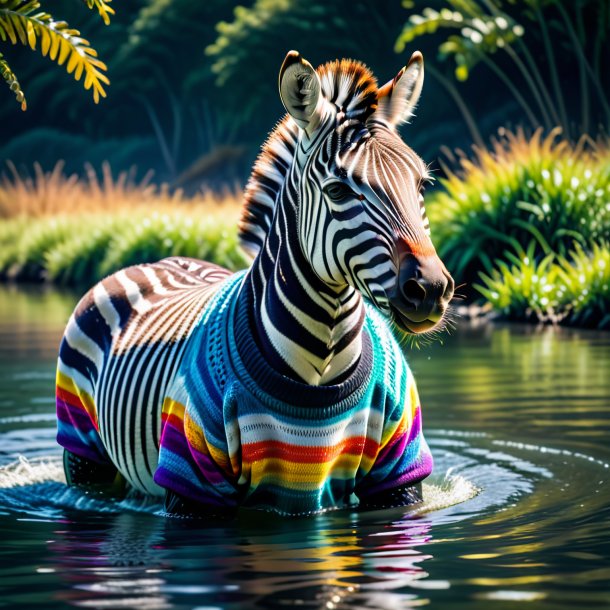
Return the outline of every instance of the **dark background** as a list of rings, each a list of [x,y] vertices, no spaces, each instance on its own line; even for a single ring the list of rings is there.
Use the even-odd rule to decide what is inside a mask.
[[[443,59],[438,47],[449,35],[443,29],[410,42],[400,54],[395,51],[395,44],[410,15],[429,7],[440,9],[452,3],[447,1],[301,0],[262,0],[242,2],[215,0],[115,0],[112,24],[106,27],[96,12],[87,10],[82,0],[57,0],[42,7],[80,30],[108,66],[108,97],[95,106],[89,93],[59,66],[24,47],[0,43],[0,47],[27,95],[28,111],[22,112],[8,88],[0,89],[0,165],[11,159],[22,173],[31,172],[35,161],[50,170],[60,158],[66,161],[65,172],[82,172],[86,162],[98,170],[107,159],[115,173],[136,166],[140,177],[153,168],[154,180],[193,190],[245,181],[258,148],[283,111],[277,92],[277,74],[286,52],[294,47],[314,65],[345,56],[366,62],[382,84],[394,76],[417,48],[423,52],[428,70],[415,120],[403,128],[404,139],[434,168],[456,148],[468,150],[475,138],[454,98],[432,70],[459,92],[485,143],[501,127],[535,129],[506,87],[483,61],[474,67],[467,82],[456,81],[453,58]],[[541,2],[551,33],[573,140],[584,132],[578,114],[582,104],[577,61],[561,27],[554,2]],[[589,34],[608,27],[608,1],[580,1],[562,3],[570,10],[578,4],[585,51],[600,55],[602,84],[608,92],[609,44],[597,49],[587,49]],[[548,67],[538,25],[526,15],[531,2],[502,2],[502,9],[527,27],[523,39],[547,80]],[[506,54],[495,53],[493,60],[533,104],[516,68]],[[604,130],[602,109],[591,94],[588,133],[594,136]]]

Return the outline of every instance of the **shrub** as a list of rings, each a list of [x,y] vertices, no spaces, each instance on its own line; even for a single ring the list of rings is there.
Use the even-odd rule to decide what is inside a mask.
[[[24,215],[31,217],[79,213],[136,212],[140,210],[167,210],[188,209],[196,214],[205,213],[215,217],[220,212],[237,217],[241,202],[241,194],[227,189],[222,193],[201,192],[187,199],[180,189],[170,193],[166,184],[159,186],[151,184],[152,172],[148,172],[141,180],[135,180],[135,170],[121,172],[114,177],[109,162],[102,162],[99,175],[91,165],[86,165],[86,178],[80,179],[76,174],[68,175],[64,173],[65,162],[59,160],[51,171],[45,171],[39,163],[35,163],[33,176],[23,176],[12,162],[7,162],[8,172],[0,173],[0,219]]]
[[[142,214],[136,219],[131,219],[122,230],[115,234],[108,246],[106,254],[100,268],[104,275],[124,266],[145,262],[152,262],[164,257],[178,255],[208,260],[232,269],[244,266],[247,260],[238,252],[236,223],[229,219],[224,221],[219,218],[208,218],[204,216],[192,217],[184,212],[164,213],[153,212],[149,215]]]
[[[26,281],[49,279],[64,285],[89,285],[120,268],[134,264],[155,261],[168,256],[178,255],[205,259],[233,270],[246,266],[247,260],[239,248],[237,236],[237,222],[229,215],[224,220],[218,215],[209,216],[200,210],[153,211],[149,213],[141,210],[136,213],[81,214],[33,219],[13,219],[0,222],[0,243],[2,250],[0,257],[0,276]]]
[[[459,281],[473,282],[482,268],[490,269],[494,260],[502,259],[507,248],[517,252],[534,238],[535,242],[533,261],[554,252],[566,258],[576,242],[587,248],[603,240],[610,241],[610,147],[607,141],[592,142],[583,138],[575,147],[558,138],[560,132],[556,129],[543,139],[540,129],[529,139],[521,129],[515,134],[506,133],[502,139],[494,142],[491,150],[475,149],[474,161],[462,156],[459,171],[448,171],[448,177],[440,181],[445,190],[428,197],[427,206],[439,254]]]
[[[150,175],[136,183],[133,172],[122,172],[115,179],[107,163],[102,165],[101,178],[91,167],[87,167],[87,179],[80,181],[76,175],[66,176],[63,172],[63,163],[59,162],[52,171],[45,172],[39,164],[34,165],[34,177],[22,178],[13,164],[7,164],[12,178],[3,176],[0,182],[0,276],[25,281],[51,280],[64,285],[91,284],[118,269],[132,264],[155,261],[167,256],[178,255],[203,258],[232,269],[245,266],[247,262],[240,250],[237,239],[237,226],[240,200],[236,193],[227,191],[223,194],[199,194],[191,198],[185,198],[180,190],[170,194],[166,186],[159,187],[149,184]]]
[[[510,253],[505,254],[510,263],[499,260],[489,274],[480,273],[483,284],[476,286],[480,293],[491,303],[494,308],[510,318],[522,320],[534,320],[560,322],[581,326],[610,329],[610,248],[607,243],[594,244],[590,252],[585,251],[578,243],[568,257],[558,256],[551,253],[538,262],[532,259],[536,244],[532,241],[527,252],[520,251],[520,257]]]
[[[560,275],[565,289],[564,303],[569,309],[568,322],[574,325],[610,329],[610,248],[607,242],[600,244],[595,244],[589,254],[577,243],[575,251],[571,253],[570,259],[559,258]]]
[[[16,251],[13,259],[11,268],[6,270],[10,277],[26,281],[42,281],[45,277],[45,269],[44,264],[47,253],[58,244],[66,240],[77,230],[81,229],[75,219],[64,216],[50,217],[44,222],[30,222],[17,237],[15,244]]]
[[[484,296],[494,309],[511,319],[534,321],[540,320],[558,322],[562,316],[564,300],[563,285],[559,280],[559,268],[554,262],[554,254],[549,254],[538,262],[534,257],[537,242],[531,241],[526,251],[520,248],[516,254],[505,252],[505,260],[496,260],[495,264],[487,274],[481,272],[480,275],[483,285],[475,284],[475,288]]]
[[[123,215],[111,215],[107,217],[88,218],[85,224],[93,227],[88,231],[76,231],[45,252],[44,264],[48,279],[63,285],[83,285],[94,281],[103,277],[102,265],[107,255],[109,245],[114,235],[127,220]],[[81,223],[86,219],[80,218]]]

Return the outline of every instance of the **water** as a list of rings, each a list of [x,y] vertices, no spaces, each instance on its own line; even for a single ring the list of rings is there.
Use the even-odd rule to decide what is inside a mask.
[[[240,609],[244,608],[393,609],[431,605],[438,608],[502,609],[528,603],[531,608],[610,608],[610,335],[577,330],[512,326],[463,326],[442,345],[413,351],[410,356],[423,400],[426,434],[436,459],[435,472],[426,485],[424,507],[370,512],[338,512],[305,519],[285,519],[259,513],[243,513],[234,522],[196,523],[159,517],[159,505],[132,497],[119,504],[93,499],[65,486],[54,434],[53,393],[54,361],[61,332],[74,303],[74,295],[0,288],[0,608]]]

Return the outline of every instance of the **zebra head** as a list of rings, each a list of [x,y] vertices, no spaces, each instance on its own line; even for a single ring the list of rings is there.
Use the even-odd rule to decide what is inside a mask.
[[[257,164],[246,193],[247,213],[242,219],[242,240],[254,242],[253,229],[267,213],[269,225],[271,213],[258,193],[262,190],[269,194],[276,179],[278,186],[273,205],[284,205],[287,201],[296,212],[297,236],[302,252],[316,275],[330,287],[353,286],[408,333],[421,333],[433,329],[441,320],[453,295],[454,282],[432,245],[423,199],[423,186],[428,178],[427,166],[401,138],[396,127],[411,116],[423,85],[423,56],[417,51],[396,77],[379,89],[371,73],[363,64],[349,60],[331,62],[316,70],[295,51],[290,51],[279,72],[280,97],[289,115],[270,137]]]

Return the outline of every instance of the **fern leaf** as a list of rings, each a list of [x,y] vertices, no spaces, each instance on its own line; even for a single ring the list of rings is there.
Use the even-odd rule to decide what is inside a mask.
[[[55,21],[50,14],[38,11],[40,4],[37,0],[0,0],[0,39],[7,40],[14,44],[20,43],[35,50],[39,41],[42,55],[47,56],[61,66],[67,62],[66,69],[78,82],[85,75],[84,88],[92,91],[94,102],[98,103],[100,97],[106,97],[104,86],[109,84],[109,80],[104,73],[107,69],[105,64],[97,58],[97,53],[86,39],[82,38],[79,31],[71,28],[63,21]],[[85,0],[90,8],[97,8],[105,22],[114,11],[108,5],[109,0]]]
[[[5,82],[9,86],[10,90],[14,92],[18,103],[20,103],[23,111],[27,110],[27,103],[24,94],[16,77],[10,68],[2,53],[0,53],[0,74]]]
[[[99,14],[106,25],[110,25],[110,15],[114,15],[115,13],[114,9],[109,6],[112,0],[84,0],[89,9],[97,9]]]

